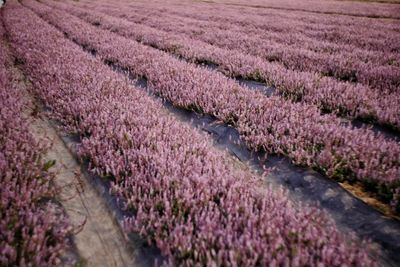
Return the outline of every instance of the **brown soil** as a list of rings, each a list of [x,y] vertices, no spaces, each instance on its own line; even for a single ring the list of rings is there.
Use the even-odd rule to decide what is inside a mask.
[[[400,218],[398,215],[394,214],[391,208],[388,204],[382,202],[382,201],[378,200],[376,196],[372,193],[365,191],[362,185],[357,183],[353,184],[351,184],[345,181],[338,184],[355,197],[361,200],[367,204],[368,205],[378,210],[388,217],[395,218],[399,220],[400,220]]]

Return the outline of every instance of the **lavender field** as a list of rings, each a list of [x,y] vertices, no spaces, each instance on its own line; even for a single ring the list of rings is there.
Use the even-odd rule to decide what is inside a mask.
[[[0,10],[0,266],[358,266],[399,266],[400,258],[400,0],[350,1],[344,0],[213,0],[209,1],[181,0],[6,0]]]

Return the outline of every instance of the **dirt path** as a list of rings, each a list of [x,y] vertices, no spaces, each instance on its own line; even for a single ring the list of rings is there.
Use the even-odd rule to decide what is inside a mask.
[[[80,264],[87,266],[116,266],[134,266],[133,255],[127,245],[127,238],[123,235],[119,226],[108,209],[103,199],[87,180],[83,174],[80,166],[48,120],[40,111],[34,99],[30,94],[28,88],[29,85],[25,82],[22,73],[15,69],[15,73],[18,79],[20,89],[21,89],[28,104],[26,111],[26,115],[31,122],[30,127],[33,134],[39,139],[51,145],[43,161],[56,160],[56,165],[50,169],[57,175],[54,182],[56,187],[60,189],[58,199],[65,209],[70,222],[77,232],[73,237],[81,260]]]

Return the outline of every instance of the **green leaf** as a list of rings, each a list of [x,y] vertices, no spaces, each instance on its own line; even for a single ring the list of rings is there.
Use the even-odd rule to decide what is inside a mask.
[[[50,160],[46,162],[43,166],[43,171],[47,171],[46,172],[52,167],[56,164],[56,160]]]

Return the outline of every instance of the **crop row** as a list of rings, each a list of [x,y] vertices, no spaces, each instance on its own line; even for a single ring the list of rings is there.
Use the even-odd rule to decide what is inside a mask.
[[[50,109],[54,116],[72,132],[81,136],[80,155],[89,160],[93,172],[111,178],[113,192],[117,194],[131,214],[126,220],[126,230],[138,232],[151,244],[156,245],[167,258],[167,264],[177,266],[212,265],[247,266],[274,264],[279,265],[289,264],[295,266],[323,264],[333,266],[350,265],[371,266],[376,265],[369,260],[363,247],[356,248],[353,243],[347,243],[328,218],[316,209],[303,206],[299,212],[287,199],[284,192],[265,188],[256,177],[227,163],[223,153],[213,148],[207,137],[165,113],[161,102],[156,101],[144,92],[129,85],[126,79],[83,51],[78,46],[64,38],[63,34],[43,21],[32,12],[14,1],[6,4],[5,21],[10,31],[11,39],[19,57],[25,62],[24,69],[31,79],[39,96]]]
[[[215,40],[220,40],[217,45],[226,47],[262,57],[270,61],[275,61],[294,69],[318,71],[326,75],[334,76],[340,79],[345,79],[361,77],[360,82],[367,83],[368,81],[363,73],[357,73],[357,77],[348,77],[348,74],[355,70],[361,70],[367,67],[371,82],[373,72],[383,71],[392,73],[399,70],[399,54],[387,51],[369,51],[344,44],[330,43],[308,37],[296,32],[297,33],[262,31],[252,26],[246,27],[240,26],[224,21],[219,22],[209,21],[200,21],[192,18],[169,15],[163,10],[159,11],[144,8],[132,8],[128,7],[122,8],[117,5],[103,7],[97,4],[87,5],[86,3],[85,8],[100,10],[107,14],[117,14],[138,23],[160,28],[166,31],[185,34],[195,39],[200,39],[211,44],[215,44]],[[382,88],[385,83],[374,81],[377,87]],[[291,24],[287,21],[283,21],[280,17],[279,24]],[[386,40],[391,37],[381,36],[381,39]],[[335,73],[335,69],[341,70]],[[270,28],[274,26],[269,24]]]
[[[148,7],[135,7],[127,6],[122,9],[118,4],[89,4],[84,4],[80,2],[74,5],[104,12],[106,12],[111,15],[116,11],[121,11],[116,13],[120,17],[128,18],[133,21],[155,27],[162,27],[163,30],[170,31],[178,31],[182,33],[189,34],[194,37],[199,35],[212,41],[213,35],[209,34],[218,29],[218,35],[228,34],[231,39],[235,36],[237,42],[245,41],[244,45],[249,45],[247,42],[249,38],[256,43],[258,47],[263,46],[263,48],[268,49],[268,57],[272,58],[274,51],[280,51],[275,48],[279,45],[284,46],[287,53],[295,49],[299,50],[299,55],[309,52],[318,56],[319,53],[327,55],[350,58],[353,61],[360,63],[366,62],[378,65],[386,65],[390,64],[399,65],[399,61],[400,57],[395,53],[388,51],[366,50],[353,45],[345,44],[340,44],[322,39],[315,39],[301,33],[289,31],[282,32],[277,26],[288,25],[285,27],[301,29],[310,25],[300,25],[295,28],[297,21],[289,21],[279,18],[279,23],[276,21],[278,18],[273,18],[276,25],[272,24],[267,25],[275,30],[260,30],[252,25],[246,26],[229,23],[225,21],[200,20],[186,16],[170,14],[162,10],[149,9]],[[161,14],[168,25],[159,25],[159,21]],[[391,36],[384,37],[379,37],[385,41],[390,41]],[[171,24],[175,24],[175,30]],[[318,32],[318,30],[314,30],[312,33]]]
[[[329,14],[370,17],[375,18],[391,18],[400,19],[398,12],[400,9],[397,5],[382,3],[369,3],[357,2],[335,1],[319,1],[317,0],[307,1],[285,0],[277,2],[270,0],[252,0],[248,1],[238,0],[228,0],[223,3],[234,4],[241,6],[272,8],[282,9],[292,11],[299,11],[320,13],[329,15]]]
[[[25,103],[13,80],[10,68],[13,63],[7,46],[4,41],[4,28],[0,23],[0,153],[0,266],[54,266],[60,262],[60,255],[66,245],[65,240],[69,227],[56,211],[54,206],[45,200],[54,196],[54,190],[50,185],[53,176],[46,171],[50,164],[42,164],[41,158],[46,147],[36,141],[29,131],[28,121],[23,117]]]
[[[290,71],[277,64],[264,62],[259,58],[253,57],[226,49],[222,49],[180,35],[164,32],[156,29],[98,13],[67,5],[51,2],[45,2],[60,8],[104,29],[109,30],[123,36],[174,54],[191,61],[204,62],[212,62],[218,65],[220,70],[227,75],[247,77],[265,81],[271,86],[275,87],[279,94],[289,99],[315,105],[325,112],[332,112],[342,116],[353,118],[359,117],[368,120],[376,121],[381,124],[390,125],[394,128],[400,128],[400,113],[397,107],[400,105],[400,93],[379,93],[361,85],[339,82],[330,78],[324,78],[312,73]]]
[[[259,57],[266,61],[278,63],[291,70],[314,72],[324,76],[330,76],[340,80],[360,83],[370,87],[382,90],[397,91],[400,87],[400,56],[396,53],[383,53],[352,49],[349,53],[342,50],[336,44],[336,49],[340,51],[334,54],[305,49],[307,45],[307,40],[301,40],[297,46],[288,43],[276,42],[271,42],[269,33],[265,37],[258,34],[251,34],[246,28],[243,32],[232,31],[231,24],[226,22],[221,26],[225,29],[198,25],[194,26],[190,26],[180,18],[177,23],[162,15],[147,16],[142,10],[135,12],[128,8],[115,7],[114,13],[120,15],[129,16],[129,20],[139,23],[148,25],[174,34],[179,33],[196,40],[200,40],[209,44],[225,49],[234,50],[242,53]],[[313,43],[317,50],[323,50],[320,40]],[[101,10],[107,14],[112,14],[109,8]],[[277,33],[284,39],[285,33]],[[151,23],[145,20],[151,20]]]
[[[312,106],[291,103],[278,97],[267,97],[261,93],[243,88],[231,80],[218,73],[180,61],[163,52],[127,39],[84,22],[76,17],[33,1],[22,2],[63,31],[67,36],[88,49],[96,51],[96,55],[105,61],[115,63],[130,70],[135,75],[145,77],[153,91],[177,106],[200,111],[212,115],[225,122],[233,124],[239,131],[243,139],[255,150],[263,149],[269,152],[287,155],[294,163],[315,168],[333,178],[351,180],[359,180],[387,200],[394,199],[393,191],[398,188],[400,173],[400,146],[397,142],[386,140],[381,136],[376,136],[368,129],[354,129],[342,126],[340,120],[330,115],[320,115],[319,110]]]
[[[366,19],[360,19],[332,16],[307,14],[269,9],[251,9],[230,7],[225,5],[216,6],[202,3],[201,6],[192,4],[188,5],[171,5],[165,4],[161,6],[150,2],[130,2],[119,0],[112,3],[101,1],[81,1],[76,5],[91,6],[95,3],[100,7],[110,8],[121,7],[135,10],[148,11],[155,16],[157,12],[163,12],[163,15],[173,15],[178,18],[187,19],[191,19],[200,23],[210,22],[215,25],[224,25],[229,24],[229,27],[240,28],[245,31],[247,30],[267,36],[272,32],[277,33],[290,39],[294,36],[301,36],[301,40],[308,37],[320,42],[324,42],[332,44],[347,45],[368,50],[377,51],[395,52],[399,51],[400,47],[398,43],[400,33],[396,22],[385,21]],[[200,8],[203,12],[197,12]]]

